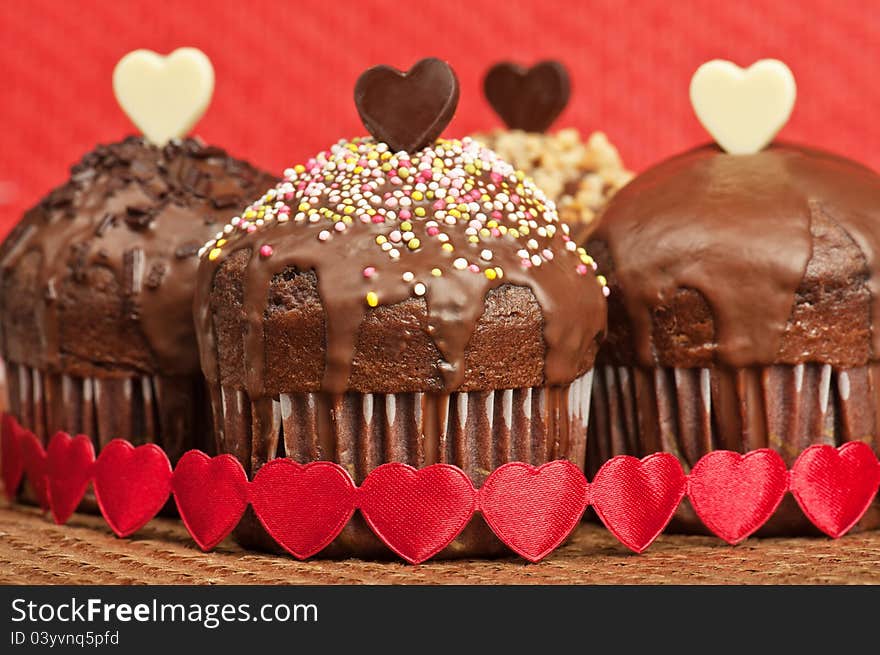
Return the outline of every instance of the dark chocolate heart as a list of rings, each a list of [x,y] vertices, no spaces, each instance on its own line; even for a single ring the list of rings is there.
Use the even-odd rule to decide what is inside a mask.
[[[484,80],[484,93],[491,106],[509,128],[524,130],[530,132],[545,132],[568,104],[570,93],[570,86],[568,74],[564,66],[556,61],[543,61],[528,69],[510,62],[501,62],[493,66],[487,73]]]
[[[395,151],[415,151],[433,142],[441,133],[453,116],[459,99],[459,84],[454,72],[447,63],[435,58],[428,58],[418,61],[408,72],[402,72],[389,66],[382,65],[368,69],[357,79],[354,96],[356,106],[364,126],[378,140],[386,143]]]

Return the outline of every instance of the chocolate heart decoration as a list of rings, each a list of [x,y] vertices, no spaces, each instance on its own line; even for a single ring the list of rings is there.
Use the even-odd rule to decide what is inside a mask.
[[[402,72],[389,66],[382,65],[368,69],[358,79],[355,86],[354,99],[360,117],[368,132],[379,141],[384,142],[394,151],[414,152],[431,143],[438,137],[454,115],[459,100],[459,84],[454,72],[447,63],[435,58],[427,58],[417,62],[408,72]]]
[[[545,132],[568,104],[570,93],[570,85],[568,73],[563,65],[556,61],[543,61],[530,68],[525,68],[510,62],[501,62],[493,66],[487,73],[484,79],[484,93],[489,103],[509,128],[533,132]]]

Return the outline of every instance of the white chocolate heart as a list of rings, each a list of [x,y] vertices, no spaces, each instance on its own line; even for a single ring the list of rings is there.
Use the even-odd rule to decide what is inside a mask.
[[[184,137],[202,116],[210,103],[214,87],[214,70],[209,58],[200,50],[189,47],[177,49],[166,57],[149,50],[136,50],[125,55],[116,65],[113,75],[113,87],[116,98],[125,113],[148,140],[158,146],[162,146],[172,139]]]
[[[763,59],[744,69],[726,60],[712,60],[701,65],[693,75],[690,86],[691,102],[698,119],[720,147],[730,154],[753,154],[764,148],[787,122],[792,112],[796,96],[796,84],[793,74],[787,65],[776,59]]]

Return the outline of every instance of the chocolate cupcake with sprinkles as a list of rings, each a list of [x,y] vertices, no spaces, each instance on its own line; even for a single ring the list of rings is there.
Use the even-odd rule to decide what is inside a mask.
[[[493,469],[513,460],[537,465],[563,457],[583,468],[593,363],[606,326],[606,287],[591,258],[570,237],[567,225],[559,222],[554,203],[523,174],[476,141],[439,139],[458,102],[458,80],[449,65],[437,59],[424,59],[405,73],[383,65],[367,70],[357,81],[354,102],[371,137],[341,141],[307,162],[284,171],[284,180],[248,207],[202,248],[195,306],[201,360],[211,393],[218,443],[241,461],[251,477],[272,458],[289,457],[298,462],[334,461],[345,467],[359,485],[376,466],[396,461],[418,468],[444,462],[458,466],[478,486]],[[325,551],[326,555],[381,556],[390,553],[357,515]],[[478,516],[440,556],[483,556],[508,552]],[[236,537],[246,546],[269,547],[272,542],[252,515],[240,524]]]

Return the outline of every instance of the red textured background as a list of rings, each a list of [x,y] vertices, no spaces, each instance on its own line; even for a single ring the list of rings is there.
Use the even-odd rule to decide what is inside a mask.
[[[692,71],[707,58],[724,57],[743,65],[767,56],[782,58],[793,68],[799,87],[799,101],[783,137],[824,146],[880,168],[880,84],[875,76],[880,62],[880,4],[866,0],[743,1],[607,0],[455,0],[427,1],[387,0],[274,2],[270,0],[192,0],[170,3],[117,0],[0,0],[0,234],[5,232],[21,211],[66,176],[68,166],[97,142],[115,140],[132,130],[112,97],[110,79],[114,63],[128,51],[142,46],[165,53],[185,44],[202,48],[212,59],[218,76],[213,104],[196,131],[203,137],[276,172],[341,138],[362,132],[351,99],[354,80],[365,67],[384,62],[404,68],[427,54],[448,59],[456,69],[462,85],[459,113],[447,133],[456,136],[498,124],[481,96],[481,74],[495,59],[510,58],[526,63],[551,56],[569,65],[574,83],[573,101],[556,126],[574,125],[584,131],[605,129],[630,164],[638,169],[705,138],[688,104],[687,87]]]

